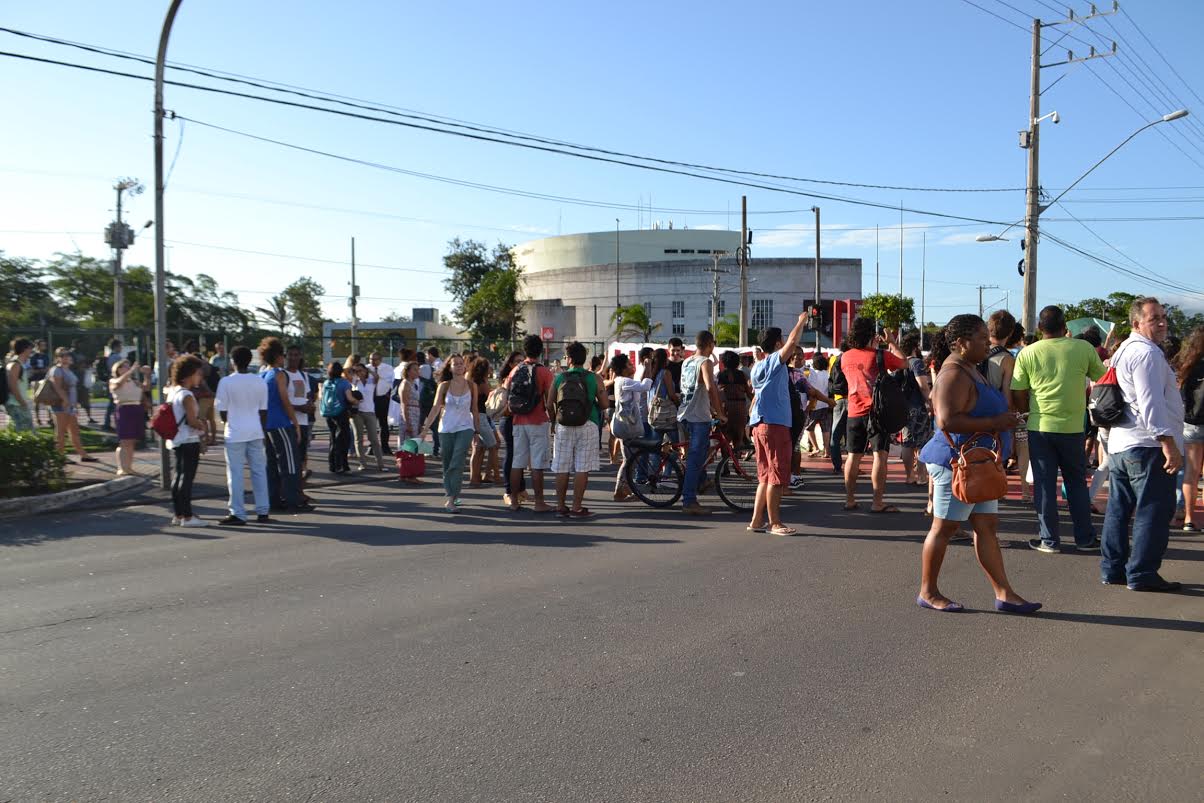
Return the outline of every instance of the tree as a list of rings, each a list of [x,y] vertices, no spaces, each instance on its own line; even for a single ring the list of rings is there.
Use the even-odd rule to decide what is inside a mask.
[[[304,338],[309,339],[320,340],[324,323],[328,320],[323,316],[320,299],[325,293],[325,288],[310,277],[301,277],[290,284],[281,292],[287,303],[292,317]]]
[[[448,242],[448,252],[443,259],[444,265],[452,274],[444,280],[444,288],[460,306],[476,292],[485,276],[496,267],[490,258],[484,244],[474,240],[462,240],[458,237]]]
[[[288,330],[295,324],[295,319],[289,307],[287,298],[281,294],[269,298],[264,307],[257,307],[255,311],[266,324],[285,338]]]
[[[412,316],[408,315],[404,315],[392,310],[382,318],[382,321],[393,323],[412,323]]]
[[[620,307],[611,314],[610,320],[615,336],[619,340],[628,340],[636,337],[642,342],[647,342],[651,340],[653,334],[663,328],[663,324],[659,322],[652,322],[645,307],[641,304],[635,304],[627,306]]]
[[[906,323],[915,322],[914,302],[912,298],[899,295],[883,294],[872,294],[864,298],[859,312],[860,317],[872,318],[882,323],[885,328],[898,330]]]
[[[1067,320],[1090,317],[1115,323],[1117,327],[1117,338],[1122,339],[1127,337],[1131,329],[1129,322],[1129,310],[1132,302],[1141,296],[1137,294],[1120,291],[1116,291],[1103,298],[1092,297],[1073,304],[1064,305],[1063,311]],[[1183,337],[1195,326],[1204,325],[1204,315],[1197,313],[1189,316],[1179,305],[1165,304],[1169,330],[1173,335]]]
[[[12,338],[8,334],[17,329],[39,329],[47,325],[61,325],[69,323],[58,303],[52,298],[45,271],[33,260],[7,256],[0,252],[0,332],[5,332],[4,343]]]
[[[523,322],[521,288],[522,280],[520,268],[513,267],[495,269],[486,274],[477,290],[463,302],[459,312],[460,323],[469,329],[475,337],[485,340],[516,339],[519,335],[519,323]]]
[[[731,313],[718,320],[716,324],[715,336],[717,345],[735,347],[739,345],[739,316],[735,313]],[[758,335],[756,330],[749,328],[747,332],[749,342],[758,342]]]

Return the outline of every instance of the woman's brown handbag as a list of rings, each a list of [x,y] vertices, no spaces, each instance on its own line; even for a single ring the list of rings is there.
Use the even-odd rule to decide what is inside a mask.
[[[953,474],[952,493],[955,498],[967,504],[998,500],[1006,496],[1008,489],[1008,481],[1002,458],[1002,449],[998,436],[991,433],[977,433],[958,448],[948,433],[943,433],[956,454],[951,466]],[[990,437],[995,449],[975,444],[979,437]]]

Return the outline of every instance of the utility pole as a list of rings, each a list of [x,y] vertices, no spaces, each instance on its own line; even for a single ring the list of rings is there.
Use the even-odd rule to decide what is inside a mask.
[[[879,259],[880,253],[879,226],[877,223],[875,226],[875,292],[876,294],[880,293],[880,263]]]
[[[925,308],[926,292],[926,230],[922,236],[922,268],[921,291],[921,305],[919,326],[920,334],[920,347],[922,351],[924,347],[924,338],[926,322]]]
[[[815,242],[816,250],[814,274],[814,304],[821,312],[821,320],[815,324],[815,350],[817,354],[820,347],[820,340],[822,324],[822,310],[820,297],[821,291],[820,270],[821,248],[820,235],[821,231],[820,220],[820,207],[813,205],[812,210],[815,215]]]
[[[738,342],[740,347],[746,347],[748,343],[747,331],[748,317],[748,258],[749,254],[748,241],[747,210],[747,197],[742,195],[742,217],[741,244],[738,251],[740,279],[739,337]]]
[[[357,344],[359,325],[357,310],[357,298],[359,294],[359,289],[356,283],[355,264],[355,238],[351,237],[351,291],[349,300],[349,304],[351,312],[351,349],[354,354],[357,350]]]
[[[1097,53],[1093,46],[1086,57],[1076,58],[1070,50],[1065,61],[1044,65],[1040,64],[1042,28],[1059,25],[1080,23],[1093,18],[1117,13],[1119,6],[1114,1],[1112,11],[1098,12],[1093,4],[1091,13],[1085,17],[1076,17],[1071,10],[1068,19],[1046,24],[1037,18],[1033,19],[1030,72],[1030,105],[1027,131],[1021,132],[1020,146],[1028,149],[1026,191],[1022,322],[1027,333],[1035,331],[1036,321],[1037,255],[1039,235],[1039,217],[1045,209],[1040,203],[1039,156],[1039,138],[1041,82],[1040,72],[1043,67],[1052,67],[1116,55],[1117,47],[1113,41],[1111,52]]]
[[[904,247],[903,202],[900,201],[900,238],[899,261],[899,295],[901,299],[903,295],[904,257],[903,251]]]
[[[155,258],[154,295],[155,310],[154,317],[156,363],[160,366],[157,380],[160,390],[159,402],[165,401],[163,392],[168,378],[168,370],[166,350],[166,314],[164,201],[165,183],[163,159],[164,78],[167,49],[171,30],[182,0],[172,0],[162,27],[157,54],[154,78],[154,103],[153,144],[155,184]],[[160,438],[160,486],[164,491],[171,487],[171,471],[170,456],[165,439]]]
[[[616,255],[615,264],[616,296],[616,312],[621,308],[620,299],[620,286],[619,282],[620,258],[620,221],[617,217],[615,220],[616,226],[615,251]]]
[[[710,329],[712,333],[716,332],[719,317],[718,312],[718,305],[720,297],[720,284],[719,275],[730,272],[726,269],[720,268],[720,259],[728,253],[721,251],[717,252],[713,252],[712,257],[714,264],[712,268],[703,268],[704,272],[709,272],[713,274],[713,282],[711,300],[711,324]]]
[[[977,285],[978,296],[979,318],[984,316],[983,291],[986,289],[1002,289],[997,285]]]
[[[122,222],[123,194],[128,192],[132,195],[142,194],[144,186],[134,178],[122,178],[112,187],[117,193],[116,221],[107,227],[105,233],[105,242],[111,246],[114,252],[113,268],[114,274],[114,299],[113,328],[118,331],[125,328],[124,304],[123,251],[134,243],[134,230]]]

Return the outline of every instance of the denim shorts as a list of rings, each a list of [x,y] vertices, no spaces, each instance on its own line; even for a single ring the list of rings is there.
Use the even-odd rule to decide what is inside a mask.
[[[1186,443],[1200,443],[1204,442],[1204,425],[1184,424],[1184,438]]]
[[[935,518],[949,521],[966,522],[972,514],[998,514],[998,500],[980,502],[972,505],[956,499],[952,493],[953,471],[948,465],[926,464],[929,476],[933,484],[933,514]]]

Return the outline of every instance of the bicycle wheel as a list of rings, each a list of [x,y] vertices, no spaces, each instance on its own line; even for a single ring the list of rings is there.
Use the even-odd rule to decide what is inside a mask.
[[[664,508],[671,507],[680,499],[684,486],[684,474],[680,464],[672,455],[662,452],[640,451],[629,456],[625,471],[625,478],[628,486],[635,495],[646,504],[655,508]],[[647,477],[639,478],[639,467],[642,462],[645,466]]]
[[[753,511],[758,482],[755,456],[751,449],[737,451],[734,455],[734,460],[725,454],[716,467],[714,479],[717,494],[728,507],[736,511]]]

